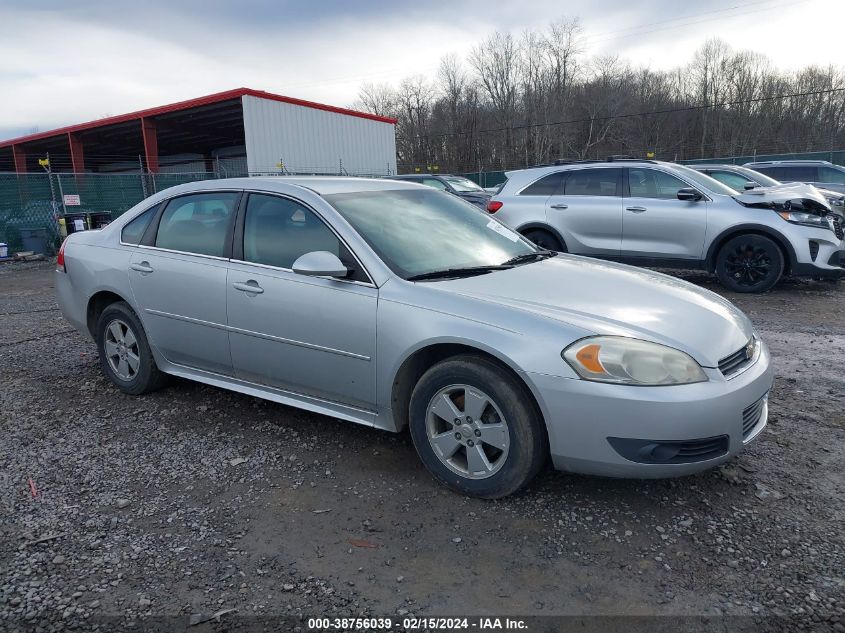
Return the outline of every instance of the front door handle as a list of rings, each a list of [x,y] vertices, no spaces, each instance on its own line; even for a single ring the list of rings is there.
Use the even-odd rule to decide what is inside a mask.
[[[554,204],[550,205],[550,208],[557,209],[567,209],[568,205],[564,203],[556,203],[558,204]]]
[[[264,291],[255,280],[250,280],[246,282],[234,282],[233,287],[237,290],[245,292],[251,294],[262,294]]]
[[[142,261],[144,262],[130,264],[130,269],[142,273],[146,274],[154,272],[154,270],[147,261]]]
[[[648,210],[644,207],[640,206],[629,206],[631,207],[626,207],[626,210],[636,213],[641,213],[646,211]]]

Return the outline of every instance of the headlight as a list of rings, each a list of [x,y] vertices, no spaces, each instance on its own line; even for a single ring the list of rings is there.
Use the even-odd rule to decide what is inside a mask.
[[[779,211],[778,214],[785,220],[792,223],[817,228],[833,230],[832,224],[827,217],[823,217],[815,214],[801,212],[787,211]]]
[[[831,207],[841,207],[845,206],[845,197],[831,197],[826,199]]]
[[[561,354],[568,364],[584,379],[593,381],[644,386],[653,386],[687,384],[708,381],[707,376],[697,362],[685,353],[663,345],[631,338],[611,336],[598,336],[579,341],[566,348]]]

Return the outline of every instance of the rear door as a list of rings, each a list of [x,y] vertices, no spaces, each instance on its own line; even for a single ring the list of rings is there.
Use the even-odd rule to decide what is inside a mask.
[[[615,256],[620,254],[622,234],[622,168],[608,167],[571,169],[562,172],[563,176],[557,191],[546,199],[546,215],[548,224],[555,228],[563,237],[569,252],[588,255],[604,255]]]
[[[241,193],[233,190],[185,195],[171,199],[151,222],[130,261],[129,279],[141,320],[150,341],[167,360],[175,364],[222,374],[230,374],[232,370],[228,335],[226,331],[226,282],[235,213]]]
[[[622,256],[627,257],[640,257],[696,260],[702,258],[706,228],[708,202],[704,199],[697,201],[682,201],[677,198],[677,190],[691,186],[673,175],[659,169],[648,167],[631,167],[626,169],[627,184],[624,205],[622,240]]]

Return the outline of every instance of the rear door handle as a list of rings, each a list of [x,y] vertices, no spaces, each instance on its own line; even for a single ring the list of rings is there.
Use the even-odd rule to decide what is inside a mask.
[[[130,269],[142,273],[150,273],[154,272],[154,270],[147,261],[142,261],[144,262],[130,264]]]
[[[262,294],[264,291],[255,280],[250,280],[246,282],[234,282],[233,287],[237,290],[248,293],[253,294]]]
[[[629,207],[626,207],[626,210],[636,213],[641,213],[646,211],[648,210],[644,207],[640,206],[633,206]]]
[[[562,203],[557,203],[559,204],[554,204],[550,205],[550,208],[557,209],[567,209],[569,205]]]

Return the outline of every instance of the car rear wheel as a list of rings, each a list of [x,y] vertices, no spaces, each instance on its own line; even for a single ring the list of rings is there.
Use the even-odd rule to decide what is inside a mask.
[[[123,392],[134,395],[144,394],[161,388],[166,382],[166,375],[157,368],[144,331],[139,319],[129,305],[124,302],[116,302],[106,307],[98,319],[96,331],[100,363],[103,373]]]
[[[506,496],[525,486],[537,473],[545,461],[548,451],[543,422],[526,388],[508,372],[493,362],[480,356],[467,355],[452,358],[435,365],[421,377],[412,394],[410,405],[410,429],[413,441],[423,463],[438,481],[461,493],[476,497],[492,499]]]
[[[543,229],[530,229],[522,233],[526,238],[538,246],[545,249],[558,252],[567,252],[565,245],[551,232]]]
[[[748,293],[760,293],[771,289],[780,279],[784,270],[784,257],[778,245],[768,237],[755,234],[744,234],[730,239],[719,250],[716,260],[716,274],[723,286],[735,292]]]

